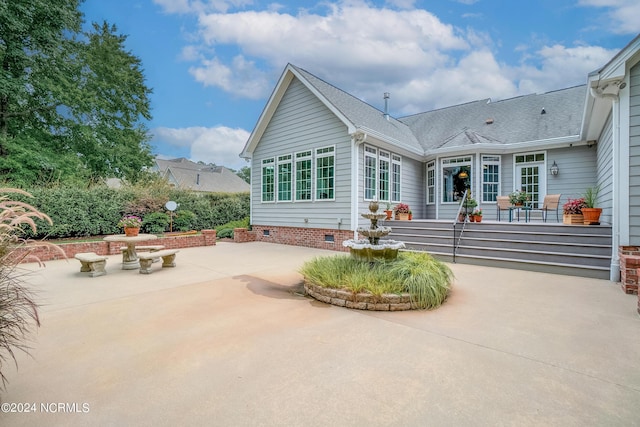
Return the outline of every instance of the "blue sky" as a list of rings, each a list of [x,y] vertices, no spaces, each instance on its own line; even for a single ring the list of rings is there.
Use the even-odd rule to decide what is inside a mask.
[[[142,60],[148,86],[153,89],[151,130],[154,153],[167,158],[184,156],[194,161],[211,162],[237,169],[248,164],[238,157],[287,62],[296,65],[383,110],[383,92],[391,92],[390,113],[397,117],[485,98],[502,99],[585,84],[588,73],[602,66],[640,32],[640,3],[636,0],[545,0],[529,1],[485,0],[289,1],[280,3],[250,0],[85,0],[81,7],[87,23],[107,21],[117,26],[119,33],[127,35],[127,48]]]

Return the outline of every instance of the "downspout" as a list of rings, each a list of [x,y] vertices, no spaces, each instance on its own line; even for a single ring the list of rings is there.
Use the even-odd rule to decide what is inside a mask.
[[[353,233],[353,238],[358,240],[358,234],[357,230],[358,226],[358,201],[359,179],[359,168],[358,147],[367,139],[367,134],[363,132],[358,131],[352,134],[351,155],[351,159],[352,163],[351,168],[352,175],[351,176],[351,226]]]
[[[604,93],[596,88],[590,87],[590,93],[594,98],[609,99],[612,101],[612,121],[613,125],[612,134],[613,141],[612,142],[612,242],[610,272],[610,281],[616,282],[620,281],[620,264],[618,248],[620,244],[620,200],[621,198],[619,194],[620,184],[620,132],[619,123],[620,111],[619,98],[618,94],[608,93]]]

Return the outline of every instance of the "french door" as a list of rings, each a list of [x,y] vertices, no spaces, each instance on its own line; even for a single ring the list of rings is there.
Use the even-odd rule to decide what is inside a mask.
[[[516,164],[516,189],[523,190],[530,196],[530,203],[533,208],[540,208],[542,200],[543,200],[546,186],[545,179],[546,175],[545,174],[544,162],[529,162]]]

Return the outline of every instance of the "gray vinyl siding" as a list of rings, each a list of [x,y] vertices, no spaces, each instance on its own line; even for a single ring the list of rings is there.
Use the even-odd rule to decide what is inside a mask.
[[[603,209],[600,219],[600,223],[612,224],[613,188],[613,137],[612,114],[610,114],[606,122],[597,144],[597,181],[596,185],[600,188],[597,206]]]
[[[351,139],[347,132],[347,127],[315,96],[298,79],[293,79],[255,149],[252,162],[252,223],[258,225],[267,225],[316,228],[350,229],[350,201]],[[335,145],[334,183],[335,189],[335,201],[320,200],[266,203],[261,203],[261,182],[262,160],[312,149],[315,160],[315,149]],[[338,218],[342,219],[342,225],[338,225]],[[312,166],[315,172],[315,161]],[[315,176],[313,187],[315,191]]]
[[[630,78],[630,101],[629,124],[629,141],[630,147],[629,170],[630,224],[629,243],[632,245],[640,245],[640,63],[631,69]]]
[[[577,198],[582,197],[587,187],[596,185],[596,160],[597,148],[594,146],[590,148],[586,146],[571,146],[547,151],[546,159],[547,165],[547,180],[546,194],[561,194],[560,205],[564,204],[569,198]],[[559,168],[559,174],[553,177],[548,170],[555,160]]]

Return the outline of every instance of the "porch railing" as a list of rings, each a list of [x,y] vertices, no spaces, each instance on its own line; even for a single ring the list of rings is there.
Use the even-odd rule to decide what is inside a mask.
[[[463,234],[465,230],[466,224],[468,220],[468,215],[465,215],[462,224],[459,234],[456,239],[457,224],[459,223],[458,218],[459,220],[463,207],[466,213],[468,212],[467,208],[468,194],[470,190],[466,188],[463,198],[464,202],[460,204],[457,212],[453,222],[453,245],[452,252],[453,262],[456,263],[456,256],[458,248],[462,239]]]

